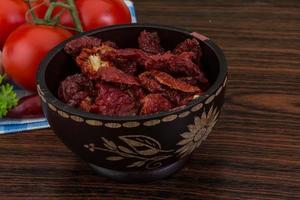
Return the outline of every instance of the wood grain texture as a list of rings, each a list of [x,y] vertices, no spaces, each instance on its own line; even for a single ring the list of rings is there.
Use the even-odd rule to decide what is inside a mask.
[[[271,200],[300,198],[300,2],[296,0],[262,0],[258,1],[248,0],[148,0],[135,1],[140,23],[158,23],[181,27],[200,32],[210,37],[222,47],[227,57],[229,65],[229,80],[225,107],[219,122],[210,136],[194,154],[185,169],[165,180],[144,184],[131,184],[117,183],[98,176],[85,164],[64,147],[51,130],[42,130],[12,135],[0,136],[0,199],[62,199],[116,199],[120,200],[139,199],[183,199],[187,200],[210,199],[232,200],[237,199],[254,199]]]

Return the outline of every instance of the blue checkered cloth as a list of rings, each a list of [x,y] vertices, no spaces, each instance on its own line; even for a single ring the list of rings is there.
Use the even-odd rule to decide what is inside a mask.
[[[8,118],[0,120],[0,135],[5,134],[21,132],[32,130],[41,129],[50,127],[46,119],[45,118],[31,119],[9,119]],[[132,18],[132,23],[136,23],[137,21],[136,15],[133,2],[129,0],[124,0],[130,11]],[[29,94],[27,92],[16,87],[16,89],[15,90],[19,98],[20,98]]]

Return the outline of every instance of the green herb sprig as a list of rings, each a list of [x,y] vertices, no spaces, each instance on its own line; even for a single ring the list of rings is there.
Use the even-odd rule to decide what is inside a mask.
[[[18,104],[18,100],[17,96],[13,89],[13,86],[8,83],[4,84],[3,83],[5,76],[6,75],[0,75],[0,118],[3,118],[8,112],[11,109]]]

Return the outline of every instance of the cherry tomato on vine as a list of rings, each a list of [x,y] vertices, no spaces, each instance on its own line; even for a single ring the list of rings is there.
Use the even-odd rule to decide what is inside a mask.
[[[76,6],[78,10],[79,16],[81,20],[83,28],[85,31],[105,26],[117,24],[123,24],[131,22],[131,16],[128,8],[123,0],[76,0]],[[62,15],[62,23],[68,23],[67,19],[63,19]]]
[[[3,49],[3,61],[4,69],[7,75],[18,85],[28,90],[32,91],[36,91],[36,72],[39,64],[44,57],[48,52],[48,51],[61,42],[68,38],[72,36],[72,35],[69,31],[55,27],[43,25],[24,24],[11,33],[6,42]]]
[[[85,31],[105,26],[119,24],[124,24],[131,23],[131,16],[128,8],[123,0],[75,0],[75,2],[79,17],[81,21],[84,31]],[[61,25],[74,28],[73,20],[69,11],[65,11],[60,18],[60,23]],[[35,13],[40,17],[44,17],[44,15],[47,9],[46,5],[50,6],[49,5],[50,0],[44,0],[45,3],[45,5],[40,6],[35,9]],[[62,8],[55,8],[52,17],[59,12]],[[35,5],[39,3],[43,0],[38,0]]]
[[[49,7],[51,0],[33,0],[35,1],[31,1],[31,7],[33,8],[34,12],[38,18],[43,19],[47,10]],[[53,14],[52,16],[58,13],[62,8],[60,7],[56,7],[53,12]],[[66,0],[54,0],[57,2],[63,2]],[[29,17],[31,18],[30,14]]]
[[[19,26],[24,23],[25,23],[25,14],[27,10],[27,6],[24,0],[0,0],[0,48],[1,50],[9,34]]]

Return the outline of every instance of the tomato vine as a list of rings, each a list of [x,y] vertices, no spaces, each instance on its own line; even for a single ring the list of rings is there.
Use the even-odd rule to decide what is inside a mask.
[[[27,17],[26,16],[27,21],[31,21],[35,24],[42,25],[56,26],[60,26],[61,28],[74,30],[73,28],[64,26],[58,24],[60,20],[60,16],[67,10],[69,11],[71,15],[76,28],[75,30],[79,32],[82,32],[83,30],[82,26],[78,13],[74,0],[67,0],[64,2],[50,1],[49,7],[48,8],[44,16],[44,18],[39,18],[34,12],[35,9],[40,6],[46,3],[44,2],[43,2],[35,6],[32,6],[32,4],[33,0],[25,0],[29,7],[28,12],[26,15]],[[58,7],[60,7],[63,9],[54,16],[52,16],[54,9]],[[32,18],[32,20],[29,19],[28,14],[30,14]]]

